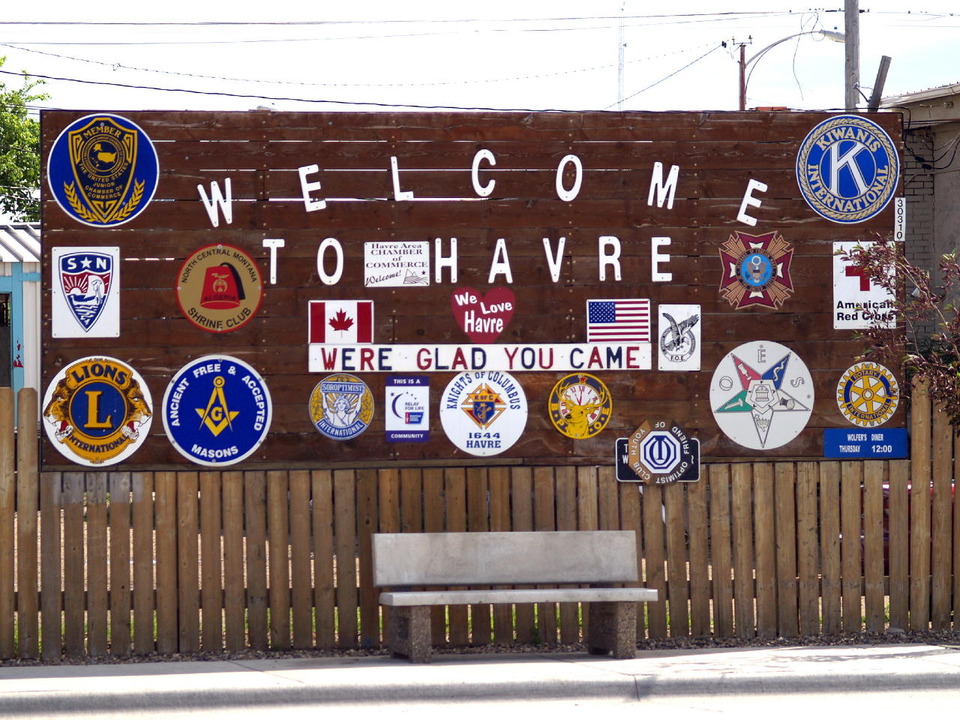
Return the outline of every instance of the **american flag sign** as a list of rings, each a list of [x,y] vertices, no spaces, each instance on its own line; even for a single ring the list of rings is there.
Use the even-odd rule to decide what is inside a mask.
[[[605,300],[587,300],[587,342],[650,342],[650,299],[627,299]]]

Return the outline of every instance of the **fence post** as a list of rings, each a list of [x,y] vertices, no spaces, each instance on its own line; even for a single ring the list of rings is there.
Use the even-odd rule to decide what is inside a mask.
[[[15,468],[14,461],[14,397],[12,388],[0,388],[0,548],[14,548],[14,537]],[[14,587],[15,564],[13,552],[0,552],[0,658],[5,659],[12,658],[14,654],[14,610],[15,606]]]
[[[17,474],[17,604],[19,657],[26,659],[36,659],[39,655],[39,589],[38,566],[38,512],[39,508],[38,459],[38,401],[36,388],[22,388],[18,394]]]

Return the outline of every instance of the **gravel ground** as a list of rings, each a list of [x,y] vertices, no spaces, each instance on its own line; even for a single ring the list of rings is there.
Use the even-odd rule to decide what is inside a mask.
[[[670,638],[644,641],[638,644],[638,650],[652,650],[795,646],[844,646],[915,644],[928,644],[960,648],[960,631],[940,631],[910,632],[891,630],[883,633],[855,633],[827,636],[822,635],[793,638],[752,638],[748,639],[730,638]],[[51,665],[80,665],[191,661],[223,661],[256,660],[285,658],[386,656],[388,652],[382,649],[356,650],[304,650],[270,651],[247,650],[235,652],[178,654],[153,654],[120,658],[111,656],[96,658],[45,660],[32,660],[14,659],[0,660],[0,667]],[[510,654],[554,652],[559,653],[586,653],[586,646],[579,643],[571,645],[539,645],[529,644],[452,648],[434,648],[436,655]]]

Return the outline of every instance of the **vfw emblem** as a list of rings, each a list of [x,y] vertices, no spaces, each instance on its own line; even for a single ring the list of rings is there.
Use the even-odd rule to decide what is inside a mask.
[[[89,331],[100,318],[114,289],[115,264],[113,255],[97,252],[76,252],[60,256],[58,266],[59,283],[68,309],[74,318],[84,331]]]
[[[756,305],[773,309],[779,308],[794,292],[790,271],[793,254],[793,249],[778,232],[755,236],[734,232],[720,248],[719,253],[723,268],[720,289],[721,296],[737,309]]]

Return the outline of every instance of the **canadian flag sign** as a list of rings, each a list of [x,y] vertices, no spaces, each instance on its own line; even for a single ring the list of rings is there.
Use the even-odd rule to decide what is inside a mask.
[[[342,301],[310,301],[308,319],[308,344],[360,344],[373,342],[373,300],[344,300]]]

